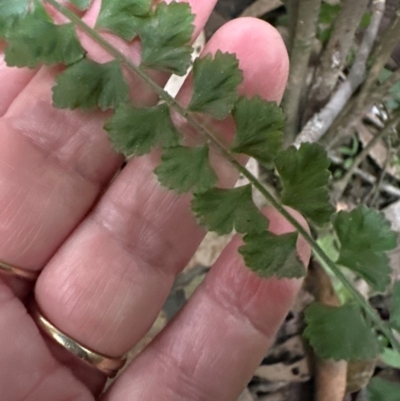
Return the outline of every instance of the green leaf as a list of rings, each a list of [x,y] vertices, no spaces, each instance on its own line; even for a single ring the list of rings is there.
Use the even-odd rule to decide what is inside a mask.
[[[380,356],[383,362],[388,365],[397,369],[400,369],[400,353],[394,349],[385,347],[382,352]]]
[[[203,192],[213,187],[217,181],[217,177],[209,162],[209,147],[205,145],[193,148],[180,146],[164,149],[161,164],[157,167],[155,171],[161,184],[169,189],[175,190],[179,193],[189,192],[192,189],[197,192]]]
[[[73,4],[80,10],[87,10],[90,5],[92,1],[93,0],[68,0]],[[101,0],[103,1],[105,0]]]
[[[267,220],[257,208],[252,199],[252,189],[251,184],[233,189],[227,189],[213,188],[203,193],[194,194],[192,202],[192,209],[202,225],[206,226],[208,230],[217,232],[219,235],[228,234],[235,228],[238,233],[258,233],[263,231],[267,228],[268,224]]]
[[[305,319],[307,326],[304,332],[304,337],[307,338],[316,353],[323,359],[345,360],[350,361],[366,360],[375,358],[379,351],[379,344],[371,329],[363,318],[361,310],[357,307],[351,304],[347,304],[337,307],[325,305],[318,302],[315,302],[305,309]]]
[[[79,62],[66,69],[63,73],[58,76],[56,80],[56,85],[53,89],[53,103],[55,107],[75,109],[77,108],[90,109],[97,106],[104,110],[115,107],[128,99],[129,88],[123,76],[120,63],[116,60],[103,64],[99,64],[88,59],[84,59]]]
[[[101,28],[106,29],[113,32],[127,41],[131,41],[138,33],[139,24],[143,23],[143,18],[149,15],[151,7],[151,0],[102,0],[101,9],[96,25]]]
[[[395,382],[391,382],[383,379],[379,377],[374,377],[370,382],[367,387],[368,401],[398,401],[400,392],[400,384]]]
[[[260,162],[268,164],[273,160],[282,148],[283,138],[284,117],[281,109],[275,103],[266,101],[257,96],[250,99],[241,97],[236,104],[233,110],[233,116],[236,123],[236,135],[232,147],[233,152],[246,154],[255,158]]]
[[[390,315],[390,324],[393,328],[399,332],[400,332],[400,281],[397,281],[394,286],[393,291],[391,304]]]
[[[323,24],[329,25],[333,24],[341,9],[341,5],[339,4],[334,4],[332,5],[328,3],[323,2],[321,5],[319,18],[319,22]]]
[[[328,169],[330,162],[323,147],[317,144],[304,143],[298,150],[292,147],[279,153],[274,162],[281,178],[283,189],[281,196],[284,204],[292,207],[317,224],[322,224],[328,222],[334,210],[329,200],[328,183],[330,175]]]
[[[140,25],[139,33],[142,43],[142,65],[149,68],[170,72],[180,75],[184,75],[190,66],[191,60],[191,54],[193,50],[190,44],[191,38],[194,31],[194,16],[191,12],[190,6],[186,3],[182,3],[172,2],[168,4],[161,2],[157,6],[153,14]]]
[[[0,39],[4,37],[10,28],[14,26],[17,21],[25,16],[28,10],[28,6],[31,0],[0,0]]]
[[[397,235],[390,228],[390,224],[385,218],[383,214],[373,209],[368,209],[365,205],[361,205],[352,211],[348,212],[341,211],[334,217],[333,224],[341,245],[339,257],[337,263],[342,265],[356,272],[378,291],[384,291],[390,282],[390,278],[391,268],[389,264],[389,259],[385,252],[395,248],[397,244]]]
[[[36,8],[34,12],[19,20],[7,34],[7,45],[5,49],[5,58],[7,65],[11,66],[35,68],[40,64],[52,65],[62,63],[69,65],[75,63],[84,57],[85,51],[80,44],[75,31],[74,25],[71,23],[60,25],[55,25],[41,6]]]
[[[268,277],[275,276],[279,278],[299,278],[305,276],[306,269],[298,257],[296,245],[298,235],[296,232],[280,235],[276,235],[265,230],[264,232],[256,234],[248,234],[244,236],[244,245],[238,250],[242,255],[247,266],[261,277]]]
[[[165,104],[161,104],[153,107],[145,108],[139,108],[126,104],[122,104],[111,118],[106,124],[105,128],[115,149],[127,156],[134,155],[139,156],[150,152],[153,147],[159,144],[165,147],[171,147],[179,144],[180,134],[176,129],[171,119],[169,107]]]
[[[222,119],[229,114],[238,98],[238,87],[243,79],[243,75],[240,69],[238,60],[234,54],[224,53],[218,51],[215,56],[207,55],[205,57],[196,59],[193,69],[193,95],[189,107],[190,111],[209,114],[218,119]]]

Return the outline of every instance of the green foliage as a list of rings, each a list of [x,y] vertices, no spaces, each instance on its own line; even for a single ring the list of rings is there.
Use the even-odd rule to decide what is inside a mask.
[[[393,367],[397,369],[400,369],[400,353],[390,348],[385,347],[382,352],[380,356],[380,357],[385,364],[391,367]]]
[[[275,164],[282,181],[283,188],[282,195],[282,201],[285,205],[290,206],[301,212],[305,216],[318,224],[322,224],[328,222],[334,210],[329,201],[328,182],[330,174],[327,169],[330,163],[325,151],[320,145],[305,143],[298,149],[291,147],[279,153],[275,160]]]
[[[151,6],[151,0],[102,0],[101,8],[97,23],[97,27],[109,30],[126,40],[131,41],[138,33],[138,28],[143,21],[142,18],[149,15]]]
[[[392,87],[389,92],[391,94],[391,98],[388,99],[386,103],[387,107],[392,110],[395,110],[400,108],[400,81],[397,81]]]
[[[4,38],[4,37],[9,30],[17,21],[25,16],[28,10],[29,0],[0,0],[0,39]]]
[[[248,234],[244,236],[244,245],[238,250],[242,255],[247,266],[261,277],[268,277],[275,276],[279,278],[299,278],[304,276],[306,271],[304,266],[297,255],[296,243],[298,236],[297,232],[280,235],[276,235],[267,231],[262,232],[254,234]]]
[[[183,193],[188,192],[193,189],[197,192],[203,192],[213,187],[217,181],[217,177],[209,162],[209,150],[208,146],[204,145],[198,147],[192,148],[181,146],[171,148],[163,150],[162,160],[159,166],[155,171],[161,184],[170,189],[174,190],[179,193]]]
[[[367,13],[364,13],[360,22],[359,28],[362,29],[366,29],[370,25],[372,17],[372,14],[369,12],[365,12]]]
[[[70,0],[70,2],[76,6],[79,10],[86,10],[92,2],[94,0]],[[105,0],[101,0],[103,1]]]
[[[180,134],[176,129],[171,119],[169,107],[165,104],[161,104],[153,107],[145,108],[139,108],[126,104],[122,104],[117,109],[115,113],[106,124],[105,128],[115,149],[127,156],[134,155],[139,156],[150,152],[153,147],[159,144],[165,147],[171,147],[179,144]]]
[[[320,41],[324,44],[328,41],[331,35],[333,27],[334,22],[338,16],[340,12],[341,8],[341,4],[334,4],[332,5],[328,3],[322,2],[320,9],[319,22],[317,32],[317,36]]]
[[[390,311],[390,325],[396,330],[400,333],[400,283],[399,281],[395,283],[392,296],[392,305]]]
[[[391,95],[386,101],[386,107],[390,110],[395,110],[400,108],[400,81],[398,81],[390,88],[389,93]],[[386,68],[383,68],[380,74],[379,79],[381,83],[385,82],[393,73],[393,72]]]
[[[250,99],[241,97],[235,105],[233,112],[236,125],[236,135],[231,149],[235,152],[246,154],[255,158],[259,161],[265,164],[269,164],[276,156],[282,148],[284,119],[283,112],[275,103],[266,101],[257,96]]]
[[[303,144],[298,150],[294,148],[282,150],[283,115],[277,106],[258,97],[250,99],[239,97],[238,89],[243,80],[236,55],[219,52],[196,60],[193,73],[193,96],[186,109],[167,96],[148,74],[147,68],[183,75],[189,68],[192,49],[190,44],[194,30],[194,17],[187,2],[153,3],[149,0],[103,0],[96,28],[85,27],[58,3],[57,8],[114,57],[114,61],[100,64],[85,58],[85,52],[79,43],[72,24],[55,25],[39,0],[0,0],[0,37],[6,40],[6,60],[8,65],[36,67],[41,64],[62,64],[67,67],[57,78],[52,94],[55,107],[85,110],[95,108],[116,110],[105,126],[113,147],[126,156],[147,154],[156,147],[162,148],[161,164],[154,170],[162,185],[179,193],[193,191],[192,209],[201,224],[222,235],[235,230],[244,235],[244,244],[240,249],[246,264],[261,277],[296,278],[304,275],[305,271],[296,251],[297,233],[278,235],[267,232],[268,222],[252,201],[252,184],[232,189],[215,188],[217,177],[209,162],[209,151],[218,151],[242,173],[242,169],[216,134],[208,128],[201,115],[191,113],[203,113],[220,120],[232,113],[237,131],[230,151],[246,154],[269,166],[274,164],[282,185],[281,201],[264,192],[269,201],[280,210],[283,216],[290,219],[282,204],[293,207],[314,223],[321,225],[329,222],[333,209],[328,196],[329,161],[323,148],[315,144]],[[360,207],[349,213],[342,212],[332,220],[341,249],[333,244],[336,238],[331,227],[325,227],[331,238],[329,254],[368,281],[376,289],[383,291],[389,281],[390,270],[386,253],[396,245],[396,237],[379,213]],[[347,303],[337,308],[315,303],[306,310],[307,327],[305,334],[318,355],[325,358],[358,360],[372,358],[379,352],[379,345],[368,322],[363,318],[363,310]],[[138,73],[160,96],[164,102],[152,107],[138,108],[129,103],[129,89],[120,64],[125,63],[124,73]],[[105,43],[96,32],[100,28],[113,32],[128,41],[140,36],[143,51],[139,68],[110,43]],[[315,240],[307,235],[297,223],[293,223],[309,242],[331,272],[335,272],[346,286],[346,301],[350,294],[362,305],[366,314],[394,344],[389,328],[381,323],[367,304],[363,303],[337,268],[318,247]],[[181,135],[171,118],[171,106],[184,119],[205,134],[201,146],[191,148],[181,145]],[[392,328],[400,330],[400,288],[396,284],[390,322]],[[320,25],[329,30],[338,11],[322,5]],[[384,356],[393,363],[398,363],[399,350],[392,350],[387,343]],[[91,0],[71,0],[82,11],[89,6]],[[400,93],[399,88],[393,87],[392,100]],[[260,187],[261,183],[251,179],[253,185]]]
[[[355,134],[352,138],[351,145],[349,146],[341,146],[339,149],[339,151],[341,155],[353,157],[357,155],[359,149],[360,143],[356,135]],[[351,159],[352,161],[354,160],[352,159]]]
[[[349,268],[357,273],[363,278],[374,288],[379,291],[384,291],[389,283],[391,270],[388,257],[385,252],[394,248],[397,243],[397,235],[391,231],[389,223],[382,214],[372,209],[368,209],[366,206],[362,205],[350,212],[339,212],[332,221],[341,245],[338,263]]]
[[[320,8],[319,23],[326,25],[332,25],[338,16],[340,12],[341,8],[341,4],[330,4],[326,2],[322,2]]]
[[[7,33],[7,46],[5,49],[5,56],[7,65],[11,66],[35,68],[41,63],[49,65],[63,63],[67,65],[75,63],[84,57],[85,52],[78,39],[73,24],[55,25],[48,16],[41,6],[35,9],[33,13],[28,14],[16,22],[14,28]]]
[[[115,60],[104,64],[99,64],[88,59],[83,59],[65,70],[56,80],[56,85],[53,89],[53,102],[56,107],[74,109],[78,108],[85,109],[90,109],[98,106],[102,110],[114,108],[128,99],[129,88],[123,76],[121,68],[120,62]]]
[[[193,95],[188,110],[195,112],[199,112],[209,114],[218,119],[222,119],[230,113],[238,97],[237,89],[243,79],[243,75],[239,67],[239,63],[235,55],[218,51],[214,56],[208,55],[195,61],[193,69]]]
[[[305,318],[307,325],[304,335],[308,340],[317,354],[324,359],[345,360],[349,361],[366,360],[375,358],[379,351],[379,344],[371,329],[362,316],[361,310],[357,307],[351,304],[347,304],[337,307],[325,305],[318,302],[314,302],[305,310]]]
[[[398,383],[388,381],[378,377],[374,377],[370,382],[367,388],[368,401],[398,401],[400,392],[400,384]]]
[[[202,225],[206,226],[208,230],[216,232],[221,235],[230,233],[234,227],[238,233],[259,233],[264,231],[267,227],[268,223],[266,219],[256,207],[252,199],[252,188],[250,184],[232,189],[226,189],[214,188],[202,193],[194,194],[194,198],[192,202],[192,209]]]
[[[139,33],[142,43],[142,65],[149,68],[171,72],[180,75],[184,75],[190,66],[192,49],[190,42],[194,29],[193,21],[194,17],[188,4],[172,2],[168,4],[161,2],[157,6],[153,14],[140,25]]]

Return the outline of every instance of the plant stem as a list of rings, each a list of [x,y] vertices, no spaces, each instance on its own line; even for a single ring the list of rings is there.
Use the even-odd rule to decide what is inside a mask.
[[[356,101],[355,109],[362,107],[371,89],[378,78],[380,73],[390,57],[395,47],[398,43],[400,35],[400,8],[397,12],[394,20],[384,34],[380,43],[377,49],[372,56],[374,62],[370,70],[367,78]]]
[[[284,2],[288,17],[288,21],[289,37],[288,44],[287,46],[289,55],[291,55],[294,39],[296,31],[296,28],[298,17],[299,0],[285,0]]]
[[[344,0],[341,10],[334,24],[333,31],[330,36],[329,40],[320,57],[321,61],[314,75],[314,83],[311,88],[308,97],[307,111],[308,116],[315,110],[319,110],[326,103],[336,84],[340,73],[343,69],[349,52],[352,46],[355,34],[361,19],[367,7],[369,0]]]
[[[314,401],[343,401],[345,395],[347,370],[347,361],[324,360],[320,358],[314,353],[315,374],[314,378],[315,382],[315,394]],[[333,286],[331,277],[321,265],[314,259],[311,263],[309,274],[309,279],[311,283],[312,294],[314,295],[317,301],[325,305],[337,307],[341,306],[341,302]]]
[[[191,124],[197,131],[211,140],[228,160],[237,165],[243,168],[236,160],[232,153],[227,150],[217,137],[215,133],[211,132],[210,128],[207,128],[200,123],[190,112],[179,104],[176,100],[153,81],[140,66],[137,66],[117,49],[104,39],[100,34],[85,23],[74,13],[59,3],[55,0],[45,0],[71,21],[85,32],[111,55],[121,62],[131,71],[136,74],[156,92],[162,100],[164,100],[169,106],[175,110]]]
[[[339,200],[343,194],[353,175],[355,170],[360,164],[368,155],[370,151],[376,144],[379,140],[390,132],[394,128],[400,123],[400,113],[394,117],[387,123],[386,127],[376,134],[355,159],[352,165],[344,177],[337,183],[336,188],[335,194],[334,196],[335,200]]]
[[[397,187],[387,183],[383,183],[379,186],[379,190],[400,199],[400,189]],[[375,176],[360,169],[356,168],[353,173],[358,176],[365,181],[372,185],[376,185],[377,181]],[[332,162],[339,165],[344,166],[344,161],[337,155],[332,153],[328,155]]]
[[[127,68],[140,76],[170,107],[174,109],[192,125],[196,129],[210,140],[228,161],[245,177],[249,180],[252,184],[280,213],[297,231],[305,240],[309,244],[317,258],[327,264],[342,282],[370,318],[388,338],[391,342],[394,348],[400,350],[400,345],[391,332],[381,320],[375,311],[356,289],[352,285],[341,271],[331,259],[326,255],[322,249],[307,231],[289,212],[260,182],[253,174],[238,162],[233,154],[220,142],[215,133],[208,128],[202,125],[190,112],[180,105],[166,92],[153,81],[140,67],[133,64],[127,57],[120,53],[118,49],[111,45],[94,30],[81,20],[78,16],[55,0],[44,0],[85,32],[104,49],[117,59],[125,64]]]
[[[285,131],[285,137],[284,139],[285,145],[291,145],[298,132],[300,117],[299,115],[301,99],[305,85],[308,70],[309,62],[315,38],[321,0],[301,0],[298,5],[298,11],[295,34],[292,47],[290,53],[290,72],[287,87],[284,98],[284,110],[286,118]]]
[[[361,89],[359,94],[355,99],[350,109],[340,117],[340,120],[335,122],[326,136],[332,137],[337,132],[341,132],[341,136],[344,137],[365,113],[365,108],[373,103],[370,100],[371,98],[376,99],[376,89],[374,84],[378,78],[381,71],[388,60],[394,48],[398,42],[398,38],[400,35],[400,10],[398,10],[394,20],[384,34],[377,48],[372,57],[375,61],[364,84]],[[381,85],[383,89],[387,88],[385,94],[400,78],[400,71],[397,70]]]
[[[280,0],[256,0],[256,1],[246,8],[240,15],[240,17],[260,17],[265,14],[274,10],[283,5],[282,1]]]
[[[372,107],[375,103],[382,103],[387,99],[391,97],[390,90],[400,79],[400,68],[391,74],[384,82],[379,85],[375,85],[371,87],[366,97],[364,105],[356,110],[355,106],[358,98],[354,98],[347,104],[346,108],[330,128],[326,135],[325,140],[328,144],[328,149],[332,149],[335,144],[341,139],[349,135],[349,133],[353,131],[354,127]]]
[[[370,52],[377,36],[379,27],[384,11],[385,0],[374,0],[373,7],[373,15],[370,25],[365,33],[355,60],[346,81],[343,82],[322,110],[313,116],[307,123],[297,138],[295,144],[297,146],[304,142],[316,142],[325,134],[336,118],[342,111],[353,94],[361,84],[365,78],[366,66]]]

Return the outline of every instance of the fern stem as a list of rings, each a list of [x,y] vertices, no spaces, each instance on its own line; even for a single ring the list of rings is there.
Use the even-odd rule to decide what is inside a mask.
[[[140,66],[134,64],[116,48],[109,43],[95,30],[90,27],[84,22],[74,13],[59,3],[55,0],[44,0],[86,33],[104,49],[116,59],[125,64],[127,68],[141,77],[170,107],[174,109],[192,125],[200,133],[208,138],[231,164],[258,189],[261,193],[296,230],[305,240],[311,247],[316,257],[325,263],[336,275],[369,317],[389,340],[394,348],[400,352],[400,344],[393,335],[391,331],[381,320],[375,311],[345,276],[340,269],[325,253],[322,249],[307,231],[288,211],[261,183],[249,170],[238,162],[232,152],[226,148],[211,129],[202,125],[188,110],[183,107],[171,96],[153,81]]]
[[[400,344],[386,324],[382,322],[382,321],[377,313],[364,298],[354,287],[341,270],[326,254],[316,241],[312,237],[290,213],[286,209],[279,201],[275,199],[269,191],[245,168],[239,164],[241,168],[240,172],[254,185],[271,204],[271,205],[277,209],[286,220],[290,223],[312,248],[314,254],[320,262],[325,263],[333,272],[357,302],[364,310],[366,314],[382,332],[387,338],[395,349],[400,352]]]

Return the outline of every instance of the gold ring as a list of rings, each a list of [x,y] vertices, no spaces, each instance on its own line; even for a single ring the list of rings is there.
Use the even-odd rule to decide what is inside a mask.
[[[87,348],[58,329],[44,317],[36,303],[33,304],[32,311],[32,316],[38,327],[47,335],[64,348],[66,349],[88,365],[93,366],[110,378],[115,377],[119,370],[123,367],[126,362],[126,356],[118,357],[117,358],[105,356]]]
[[[32,271],[24,269],[11,265],[0,260],[0,271],[7,274],[11,275],[28,280],[33,281],[34,281],[38,278],[39,274],[40,273],[36,271]]]

